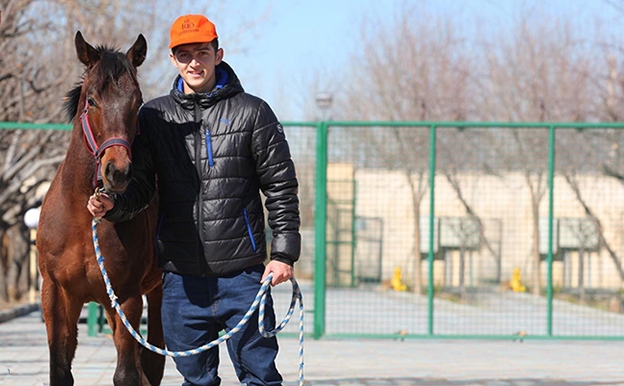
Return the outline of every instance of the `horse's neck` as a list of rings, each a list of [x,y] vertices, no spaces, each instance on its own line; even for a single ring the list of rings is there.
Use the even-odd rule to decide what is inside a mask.
[[[81,193],[89,195],[93,193],[94,188],[94,181],[96,173],[96,164],[94,156],[88,152],[84,139],[80,123],[75,123],[64,160],[59,171],[61,174],[61,184],[63,189],[69,189],[77,194]]]

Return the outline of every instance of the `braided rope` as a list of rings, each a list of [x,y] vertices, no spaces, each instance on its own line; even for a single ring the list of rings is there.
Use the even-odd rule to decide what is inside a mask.
[[[94,218],[92,222],[92,228],[93,242],[98,265],[100,269],[112,307],[116,310],[120,318],[127,329],[134,339],[144,347],[154,352],[164,356],[177,357],[183,357],[195,355],[208,350],[227,340],[241,329],[248,321],[256,310],[259,309],[258,322],[258,327],[259,331],[263,337],[268,338],[273,337],[285,327],[293,315],[296,302],[299,301],[300,324],[299,329],[299,386],[304,385],[304,362],[303,358],[304,328],[304,310],[302,293],[298,284],[294,278],[290,278],[293,288],[293,294],[290,306],[286,316],[278,326],[272,331],[266,331],[264,325],[264,318],[267,290],[273,276],[272,272],[263,283],[249,309],[238,324],[228,332],[217,339],[198,348],[184,351],[171,351],[159,348],[146,341],[132,326],[123,312],[112,287],[104,265],[104,257],[101,253],[97,232],[97,224],[102,220]]]

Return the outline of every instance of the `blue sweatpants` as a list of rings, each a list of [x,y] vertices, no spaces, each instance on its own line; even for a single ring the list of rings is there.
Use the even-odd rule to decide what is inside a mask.
[[[224,330],[228,331],[236,326],[248,310],[261,286],[260,282],[264,268],[262,264],[224,277],[206,278],[183,275],[166,272],[163,277],[163,293],[162,316],[165,339],[168,351],[184,351],[202,346],[218,338],[219,331]],[[258,310],[244,328],[233,335],[227,342],[228,352],[240,382],[247,385],[277,386],[282,384],[282,378],[274,364],[278,351],[277,338],[263,338],[258,331]],[[219,348],[215,347],[202,353],[186,357],[174,357],[176,368],[184,378],[183,386],[220,386],[221,380],[218,375],[219,355]],[[265,327],[268,332],[276,325],[272,299],[269,291],[266,302]]]

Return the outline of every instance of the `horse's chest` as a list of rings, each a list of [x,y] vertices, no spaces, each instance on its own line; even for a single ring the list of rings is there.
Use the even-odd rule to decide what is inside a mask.
[[[55,270],[57,280],[61,281],[74,281],[82,278],[91,281],[100,275],[100,271],[97,262],[97,257],[94,246],[92,235],[89,228],[89,233],[72,230],[59,234],[52,240],[48,243],[48,251],[46,259],[46,264]],[[100,253],[105,256],[110,262],[114,262],[125,257],[124,249],[120,240],[112,233],[105,236],[104,240],[99,240],[100,246]],[[110,269],[115,269],[112,265]]]

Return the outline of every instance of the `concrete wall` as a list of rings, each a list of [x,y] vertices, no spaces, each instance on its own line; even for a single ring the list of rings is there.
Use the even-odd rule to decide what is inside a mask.
[[[501,176],[466,174],[456,176],[464,199],[483,223],[485,235],[494,251],[502,256],[502,281],[509,280],[513,267],[520,267],[523,281],[530,284],[532,265],[533,232],[530,189],[522,173],[511,173]],[[356,217],[382,219],[383,225],[381,256],[382,280],[390,280],[396,266],[402,267],[404,280],[408,283],[412,282],[416,255],[414,251],[414,213],[411,194],[404,172],[383,170],[353,170],[343,164],[328,175],[328,180],[341,174],[335,171],[352,170],[356,183]],[[624,185],[611,178],[596,176],[577,176],[581,194],[587,205],[598,217],[602,225],[605,239],[619,258],[624,258],[623,222],[624,218]],[[613,260],[604,247],[598,251],[586,252],[584,256],[584,286],[617,289],[622,288],[622,281],[617,273]],[[464,281],[468,286],[495,280],[497,271],[494,257],[482,243],[480,249],[464,253]],[[435,217],[462,217],[468,214],[456,191],[444,175],[436,175]],[[586,218],[584,209],[563,176],[555,176],[554,218]],[[554,264],[553,277],[555,286],[574,286],[578,284],[579,253],[572,250],[557,256],[566,258]],[[435,284],[456,286],[459,282],[460,251],[449,251],[447,260],[451,265],[435,261]],[[543,193],[539,207],[539,218],[548,218],[548,195],[546,176],[532,181],[533,186],[540,186]],[[370,252],[359,247],[356,256],[356,266],[371,262]],[[425,194],[420,204],[421,217],[429,218],[429,194]],[[349,196],[353,191],[330,191],[330,197]],[[427,262],[423,261],[422,275],[427,279]],[[541,274],[545,282],[546,268],[542,262]],[[546,229],[542,229],[542,236],[548,235]]]

